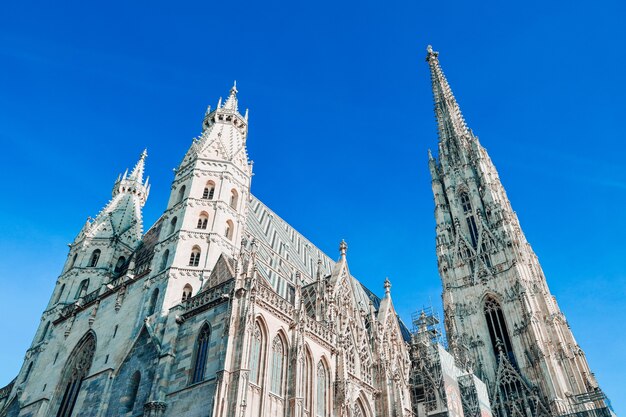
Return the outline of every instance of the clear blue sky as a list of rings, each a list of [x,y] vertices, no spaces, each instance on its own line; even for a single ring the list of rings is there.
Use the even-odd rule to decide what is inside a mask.
[[[325,1],[314,2],[166,2],[135,2],[131,5],[87,2],[57,3],[4,2],[0,9],[0,162],[3,172],[0,202],[0,386],[10,381],[18,370],[66,256],[67,248],[88,215],[95,216],[108,200],[115,177],[133,164],[144,147],[148,147],[147,173],[151,176],[152,190],[144,212],[146,226],[153,223],[165,207],[174,169],[199,131],[207,104],[215,105],[237,78],[241,106],[250,108],[249,154],[255,162],[253,193],[333,257],[339,242],[344,237],[349,245],[348,259],[352,272],[380,295],[385,276],[390,276],[395,306],[407,322],[412,311],[426,304],[440,305],[440,283],[436,268],[433,209],[426,149],[435,148],[437,139],[425,48],[430,42],[440,53],[441,62],[468,122],[492,156],[523,227],[542,264],[550,286],[600,382],[619,414],[624,412],[626,271],[625,264],[626,150],[624,128],[626,73],[624,2],[616,1],[581,2]]]

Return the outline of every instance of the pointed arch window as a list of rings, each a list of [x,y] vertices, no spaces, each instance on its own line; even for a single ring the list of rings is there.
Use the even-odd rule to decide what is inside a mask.
[[[162,271],[166,269],[167,268],[169,255],[170,254],[169,249],[166,249],[163,255],[161,260],[160,271]]]
[[[152,293],[148,309],[148,315],[151,315],[155,313],[157,303],[159,295],[159,289],[155,288]]]
[[[302,376],[302,380],[301,384],[303,392],[304,402],[304,408],[306,412],[306,415],[311,415],[312,408],[313,394],[313,361],[311,357],[310,352],[306,349],[305,353]]]
[[[196,267],[200,264],[199,263],[201,252],[200,248],[198,246],[194,246],[192,249],[189,262],[189,266],[193,266]]]
[[[200,229],[206,229],[208,224],[208,217],[209,217],[207,212],[204,211],[200,213],[197,224],[197,228]]]
[[[97,265],[101,254],[101,250],[99,249],[95,249],[92,253],[90,259],[88,267],[96,267]]]
[[[230,204],[231,208],[236,209],[237,209],[238,199],[238,194],[236,190],[234,189],[231,190]]]
[[[190,284],[186,284],[183,289],[182,296],[182,302],[184,302],[191,298],[193,289],[192,290],[192,286]]]
[[[271,379],[270,391],[280,397],[284,397],[284,374],[286,358],[286,350],[282,338],[277,334],[272,343],[272,356]]]
[[[316,417],[327,417],[329,408],[329,401],[328,397],[329,385],[328,371],[323,361],[320,361],[317,366],[316,394]]]
[[[93,333],[90,333],[82,339],[71,354],[65,366],[62,376],[58,391],[63,393],[56,417],[71,417],[84,378],[88,376],[92,363],[96,347],[96,341]]]
[[[125,412],[131,412],[135,407],[135,403],[136,401],[141,379],[141,375],[140,371],[136,371],[132,376],[129,382],[127,391],[126,400],[124,406]]]
[[[214,197],[215,187],[215,183],[212,181],[208,181],[204,189],[202,197],[203,199],[207,199],[212,200]]]
[[[262,357],[264,342],[263,333],[258,322],[255,325],[254,331],[252,336],[249,365],[250,369],[250,382],[259,385],[262,378]]]
[[[475,250],[477,248],[478,240],[478,230],[475,218],[472,213],[472,207],[471,202],[469,196],[466,192],[462,192],[459,197],[463,211],[463,212],[466,217],[466,222],[468,229],[472,246]]]
[[[198,336],[196,344],[196,352],[195,356],[193,372],[192,377],[192,383],[196,383],[200,382],[204,380],[205,370],[207,359],[209,347],[210,334],[210,330],[209,325],[205,323],[202,327]]]
[[[493,351],[498,360],[500,349],[506,355],[511,363],[516,364],[511,342],[509,336],[505,319],[501,306],[497,300],[493,296],[488,296],[485,301],[484,309],[484,313],[488,328],[492,345]]]

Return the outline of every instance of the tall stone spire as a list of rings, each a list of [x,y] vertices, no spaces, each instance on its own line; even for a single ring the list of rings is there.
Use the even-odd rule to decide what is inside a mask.
[[[440,156],[449,157],[453,159],[461,158],[467,149],[471,140],[472,135],[466,124],[458,104],[453,94],[449,84],[441,68],[438,57],[439,53],[433,50],[430,44],[427,49],[426,61],[429,63],[434,102],[434,110],[437,118],[439,138],[439,146]]]
[[[450,345],[468,350],[481,378],[491,387],[491,399],[494,412],[497,416],[515,415],[514,409],[527,409],[527,417],[538,417],[549,413],[556,416],[572,413],[567,397],[586,398],[601,393],[581,349],[577,344],[564,316],[551,293],[536,255],[527,241],[499,178],[498,173],[487,152],[468,128],[438,61],[438,54],[429,46],[426,59],[430,68],[437,121],[439,128],[439,150],[438,161],[429,153],[429,162],[435,206],[437,259],[443,287],[443,302],[446,333]],[[585,404],[583,408],[600,408],[605,406],[602,399],[593,404]]]

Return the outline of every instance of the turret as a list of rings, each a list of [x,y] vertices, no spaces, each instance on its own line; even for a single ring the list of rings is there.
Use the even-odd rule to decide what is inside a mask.
[[[239,253],[250,194],[252,167],[248,159],[246,147],[247,131],[247,118],[239,113],[236,83],[225,102],[220,99],[215,109],[208,108],[203,120],[201,135],[193,140],[180,165],[176,168],[168,206],[161,219],[162,224],[152,268],[162,273],[159,277],[161,294],[165,291],[162,307],[163,311],[181,302],[184,287],[189,288],[194,296],[201,288],[213,285],[208,279],[221,256],[227,264],[233,263]]]

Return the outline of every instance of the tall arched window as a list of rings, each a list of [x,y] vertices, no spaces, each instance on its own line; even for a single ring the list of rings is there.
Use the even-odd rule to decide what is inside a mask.
[[[186,187],[184,184],[180,189],[179,189],[177,202],[182,202],[183,199],[185,195]]]
[[[208,199],[210,200],[214,198],[215,187],[215,183],[212,181],[208,181],[204,189],[202,198],[204,199]]]
[[[82,297],[87,294],[87,292],[89,284],[89,279],[84,279],[79,285],[75,298],[78,299]]]
[[[141,379],[141,375],[140,371],[136,371],[132,376],[129,383],[127,390],[126,400],[124,405],[125,407],[125,412],[130,412],[134,409],[137,396],[140,384]]]
[[[117,261],[114,269],[114,273],[118,273],[121,272],[125,264],[126,260],[127,259],[123,256],[120,256]]]
[[[101,253],[101,250],[99,249],[95,249],[92,253],[89,263],[88,267],[96,267],[98,263],[99,258]]]
[[[459,196],[463,211],[466,217],[466,221],[471,240],[472,246],[476,249],[478,242],[478,231],[476,222],[474,217],[472,213],[472,208],[469,196],[466,192],[462,192]]]
[[[54,302],[55,304],[59,302],[64,292],[65,288],[65,284],[62,284],[61,288],[60,286],[60,289],[57,294]]]
[[[250,382],[259,385],[262,378],[262,368],[263,350],[264,342],[263,333],[258,322],[255,325],[254,331],[252,337],[250,352],[250,358],[249,362],[250,372]]]
[[[193,289],[192,290],[192,286],[190,284],[186,284],[183,289],[182,296],[182,302],[184,302],[190,298],[191,298]]]
[[[63,371],[61,381],[59,386],[57,392],[63,394],[56,416],[59,417],[71,417],[83,380],[89,373],[93,359],[96,347],[96,341],[93,333],[88,333],[77,345],[70,355]]]
[[[177,221],[177,217],[176,216],[172,218],[170,222],[169,234],[171,234],[175,232],[176,228]]]
[[[236,190],[234,189],[231,190],[230,204],[231,208],[235,209],[237,208],[238,198],[238,194]]]
[[[304,402],[304,408],[306,412],[306,415],[310,416],[311,414],[313,403],[312,405],[313,397],[313,361],[311,357],[310,353],[307,349],[305,352],[301,384],[303,392]]]
[[[316,403],[316,417],[328,417],[328,405],[329,401],[328,396],[328,389],[329,385],[328,372],[325,365],[324,365],[323,361],[320,361],[317,366]]]
[[[206,365],[209,347],[210,331],[209,325],[205,323],[202,327],[198,336],[196,344],[196,351],[193,370],[192,378],[191,382],[194,383],[200,382],[204,380],[205,369]]]
[[[162,271],[166,269],[167,267],[169,255],[169,249],[166,249],[161,259],[160,271]]]
[[[200,258],[201,251],[199,247],[195,245],[192,249],[190,256],[189,265],[190,266],[198,267]]]
[[[282,338],[277,334],[272,343],[272,356],[271,379],[270,391],[279,397],[283,397],[284,393],[284,375],[286,354],[286,350]]]
[[[510,361],[515,364],[516,363],[512,347],[502,309],[500,305],[496,299],[490,296],[485,299],[484,313],[487,324],[494,353],[497,359],[499,356],[500,348],[505,353]]]
[[[158,299],[159,295],[159,289],[155,288],[152,293],[148,309],[148,315],[152,315],[155,312]]]
[[[197,224],[197,228],[200,229],[206,229],[208,224],[208,217],[209,217],[207,212],[204,211],[200,213]]]
[[[225,230],[225,237],[229,239],[230,240],[232,240],[233,236],[233,232],[234,228],[233,222],[230,220],[229,219],[226,223]]]

